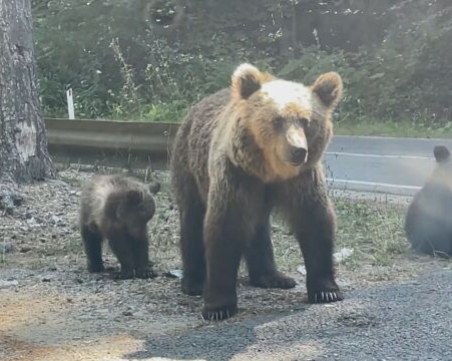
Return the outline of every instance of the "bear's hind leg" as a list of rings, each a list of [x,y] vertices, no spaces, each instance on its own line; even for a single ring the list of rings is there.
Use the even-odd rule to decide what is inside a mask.
[[[192,195],[185,205],[180,206],[180,243],[183,265],[183,276],[181,284],[183,293],[190,295],[201,295],[203,291],[206,274],[205,255],[203,240],[203,221],[205,212],[200,200]]]
[[[296,283],[294,279],[285,275],[277,270],[274,258],[273,247],[270,235],[270,229],[269,216],[262,224],[258,226],[256,233],[245,251],[245,255],[249,276],[249,281],[252,286],[264,288],[276,288],[287,289],[295,287]]]
[[[84,246],[85,251],[87,258],[87,267],[89,272],[94,273],[100,272],[104,271],[102,256],[102,235],[97,231],[92,229],[86,225],[81,225],[81,235]]]

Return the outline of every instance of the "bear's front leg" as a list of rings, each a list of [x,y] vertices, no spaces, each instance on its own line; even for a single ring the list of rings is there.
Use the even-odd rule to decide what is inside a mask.
[[[315,175],[311,178],[314,183],[308,185],[307,190],[303,187],[298,189],[293,193],[298,195],[290,204],[291,208],[288,213],[290,222],[294,230],[304,258],[307,275],[306,281],[308,294],[308,299],[310,303],[319,303],[334,302],[342,300],[343,296],[335,280],[333,261],[333,247],[335,235],[335,213],[332,205],[326,192],[325,186],[321,179]]]
[[[120,264],[120,271],[112,276],[117,279],[130,279],[134,277],[134,257],[133,253],[132,248],[129,242],[129,235],[124,231],[119,231],[114,235],[109,235],[109,241],[110,247],[113,252],[117,258]]]
[[[142,230],[140,235],[134,237],[130,241],[133,245],[132,252],[133,250],[134,260],[135,276],[138,278],[147,279],[156,277],[157,273],[153,270],[153,266],[149,259],[149,241],[147,233],[147,229],[146,228]]]
[[[236,283],[241,254],[239,227],[233,224],[232,217],[225,216],[215,217],[207,215],[204,231],[207,273],[207,278],[204,291],[204,308],[202,312],[203,319],[216,321],[228,318],[237,313],[237,304]]]
[[[232,316],[237,313],[237,301],[236,286],[239,263],[246,244],[250,241],[256,227],[258,218],[257,211],[263,207],[260,187],[247,187],[248,183],[244,181],[234,183],[235,179],[231,177],[223,184],[211,183],[208,199],[203,231],[204,235],[206,272],[206,281],[204,289],[204,301],[203,318],[209,320],[221,320]]]

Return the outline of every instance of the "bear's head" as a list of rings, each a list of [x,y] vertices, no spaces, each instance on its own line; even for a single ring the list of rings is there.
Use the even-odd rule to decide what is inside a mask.
[[[295,82],[283,80],[262,72],[252,65],[244,63],[240,65],[232,74],[231,99],[227,112],[229,119],[233,118],[235,122],[234,138],[230,155],[232,162],[257,176],[265,182],[283,181],[296,176],[303,170],[315,166],[319,161],[332,135],[332,113],[341,98],[343,86],[341,77],[335,72],[324,73],[317,78],[314,83],[308,86]]]
[[[452,161],[450,152],[447,146],[439,145],[434,147],[433,153],[437,164],[436,167],[432,173],[430,182],[443,186],[448,189],[452,190]]]
[[[132,234],[139,234],[148,221],[154,216],[155,210],[155,202],[152,195],[159,191],[156,188],[156,183],[152,183],[140,189],[140,188],[123,189],[110,195],[107,205],[109,204],[115,208],[115,219],[127,227],[128,231]]]

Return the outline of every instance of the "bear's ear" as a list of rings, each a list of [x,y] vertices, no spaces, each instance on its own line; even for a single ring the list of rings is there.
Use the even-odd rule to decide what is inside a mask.
[[[127,199],[127,201],[131,204],[139,204],[143,199],[143,193],[137,190],[128,190],[126,195]]]
[[[434,149],[434,156],[437,162],[439,163],[447,161],[450,157],[450,153],[449,149],[445,146],[441,145],[442,146],[435,146]]]
[[[312,91],[317,94],[321,101],[328,107],[334,107],[338,103],[342,96],[343,84],[342,80],[339,74],[335,72],[329,72],[323,74],[319,76],[311,87]]]
[[[233,73],[231,78],[232,84],[231,95],[234,100],[246,99],[250,96],[255,92],[260,89],[263,81],[263,75],[257,68],[252,65],[247,63],[243,63],[237,67]]]
[[[155,195],[157,193],[160,191],[161,185],[159,182],[153,181],[148,184],[148,188],[151,193]]]

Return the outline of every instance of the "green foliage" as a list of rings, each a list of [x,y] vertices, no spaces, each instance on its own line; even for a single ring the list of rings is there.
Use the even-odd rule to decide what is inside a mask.
[[[450,79],[452,75],[452,6],[439,0],[406,1],[384,0],[377,2],[362,0],[351,2],[279,0],[257,0],[218,2],[204,0],[184,2],[182,7],[179,0],[157,1],[95,1],[61,0],[33,2],[41,93],[45,114],[50,115],[66,115],[65,89],[72,87],[74,91],[77,117],[136,118],[159,121],[180,121],[189,106],[206,95],[228,86],[232,70],[242,61],[251,62],[284,78],[310,83],[322,72],[335,70],[340,73],[345,83],[345,95],[340,107],[340,118],[352,123],[365,119],[403,120],[426,127],[448,127],[452,118]]]

